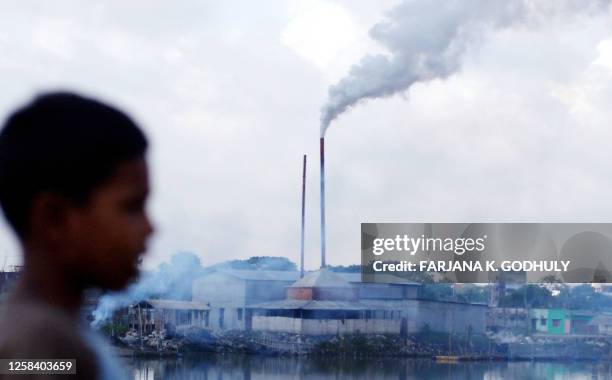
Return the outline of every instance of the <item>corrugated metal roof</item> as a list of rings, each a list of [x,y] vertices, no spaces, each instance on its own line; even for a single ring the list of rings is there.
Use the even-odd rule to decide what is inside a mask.
[[[208,310],[210,309],[206,304],[199,302],[184,301],[172,300],[151,300],[153,299],[145,301],[155,308],[161,309],[178,310]]]
[[[313,310],[393,310],[392,308],[376,305],[369,306],[358,302],[343,301],[313,300],[299,300],[287,299],[285,300],[268,302],[250,306],[250,308],[259,309],[280,309]]]
[[[386,273],[376,274],[376,282],[363,282],[365,284],[387,284],[410,285],[419,285],[419,283],[401,278],[401,277]],[[335,273],[343,278],[347,281],[353,283],[362,283],[362,274],[360,273],[351,273],[333,272]]]
[[[325,269],[321,269],[314,272],[309,273],[302,278],[291,285],[290,287],[295,288],[311,288],[315,287],[324,288],[351,288],[352,286],[344,279],[337,274]]]
[[[289,282],[299,280],[299,272],[291,271],[266,271],[244,270],[224,270],[218,270],[217,272],[230,275],[244,280],[255,280],[278,281],[285,281]]]

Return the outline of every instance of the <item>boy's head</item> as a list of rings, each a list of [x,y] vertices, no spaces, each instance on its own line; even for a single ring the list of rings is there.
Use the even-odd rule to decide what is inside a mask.
[[[0,204],[9,223],[14,229],[25,248],[25,262],[44,262],[52,270],[64,271],[67,279],[84,286],[98,286],[111,289],[121,289],[137,272],[137,262],[152,228],[145,211],[145,202],[149,191],[147,168],[144,156],[147,148],[147,140],[137,125],[121,111],[95,100],[69,93],[51,93],[40,96],[10,116],[0,133]]]

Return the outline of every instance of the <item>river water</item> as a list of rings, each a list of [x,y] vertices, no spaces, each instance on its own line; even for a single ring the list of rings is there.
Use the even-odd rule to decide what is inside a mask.
[[[570,379],[574,380],[599,379],[612,379],[612,363],[578,362],[480,362],[445,364],[426,359],[387,358],[383,359],[341,359],[334,357],[322,358],[270,357],[251,355],[224,354],[203,354],[175,359],[125,359],[127,367],[135,380],[182,379],[230,380],[307,379],[317,380],[358,379],[387,379],[391,380],[426,379],[453,379],[488,380],[511,379],[554,380]]]

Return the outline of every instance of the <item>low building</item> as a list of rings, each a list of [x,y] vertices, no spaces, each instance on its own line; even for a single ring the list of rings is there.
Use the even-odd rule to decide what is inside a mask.
[[[195,327],[205,329],[209,327],[209,309],[207,305],[198,302],[167,300],[145,300],[128,307],[126,316],[128,327],[136,331],[145,335],[155,331],[159,333],[163,331],[172,332],[185,328]]]
[[[597,334],[597,324],[590,323],[595,316],[593,312],[578,310],[552,309],[545,309],[537,308],[529,310],[530,326],[531,332],[537,334],[565,335],[574,334]]]
[[[195,279],[193,285],[193,301],[207,304],[210,308],[210,328],[220,330],[239,330],[250,329],[250,322],[251,318],[249,306],[258,303],[285,299],[285,288],[293,283],[299,276],[299,272],[238,270],[219,270]]]
[[[597,334],[597,329],[590,323],[596,315],[593,311],[579,310],[572,310],[571,313],[571,322],[570,333],[575,334]]]
[[[467,334],[484,334],[486,330],[488,305],[483,303],[469,303],[454,301],[447,301],[416,299],[409,300],[362,300],[361,302],[371,306],[382,306],[400,311],[400,317],[407,332],[418,332],[426,329],[437,332]]]
[[[592,327],[595,333],[601,335],[612,336],[612,315],[608,314],[598,315],[593,317],[587,324]]]
[[[372,310],[376,311],[376,318],[367,319],[395,319],[400,321],[400,331],[405,332],[416,332],[425,328],[440,332],[469,333],[484,333],[487,323],[487,304],[424,300],[419,299],[421,284],[408,281],[400,282],[395,278],[387,283],[371,283],[361,282],[361,273],[343,273],[329,272],[352,286],[355,302],[359,302],[359,306],[350,311],[344,304],[345,310],[349,316],[362,311],[370,317]],[[278,306],[278,310],[285,309],[289,310],[298,308],[305,310],[316,305],[297,305],[286,297],[288,288],[301,278],[299,272],[291,271],[215,270],[195,280],[193,286],[193,301],[207,304],[210,308],[210,328],[224,330],[247,330],[252,328],[254,306],[266,303],[281,302],[267,306]],[[330,309],[338,309],[339,305],[327,304]]]
[[[402,327],[399,310],[383,306],[365,304],[358,301],[359,289],[335,273],[322,269],[310,273],[287,288],[285,300],[261,303],[251,306],[252,314],[252,329],[260,331],[286,332],[307,335],[333,335],[358,333],[369,334],[400,334]]]
[[[252,306],[266,302],[285,300],[287,288],[300,279],[300,273],[296,271],[265,271],[243,270],[215,270],[193,281],[193,301],[205,303],[210,307],[210,327],[214,329],[227,330],[237,329],[242,330],[251,328]],[[358,301],[379,300],[399,301],[419,298],[420,284],[412,282],[396,283],[369,283],[361,282],[361,273],[341,273],[331,272],[354,287]]]

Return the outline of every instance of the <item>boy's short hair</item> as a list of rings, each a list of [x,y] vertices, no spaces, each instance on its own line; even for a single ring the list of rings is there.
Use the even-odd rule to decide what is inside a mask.
[[[84,203],[95,188],[109,178],[120,162],[141,157],[145,154],[148,144],[145,136],[133,120],[117,109],[93,99],[66,92],[41,94],[31,102],[13,113],[7,120],[0,133],[0,204],[8,221],[20,237],[24,238],[28,232],[30,210],[32,202],[37,195],[44,192],[52,192],[77,203]]]

